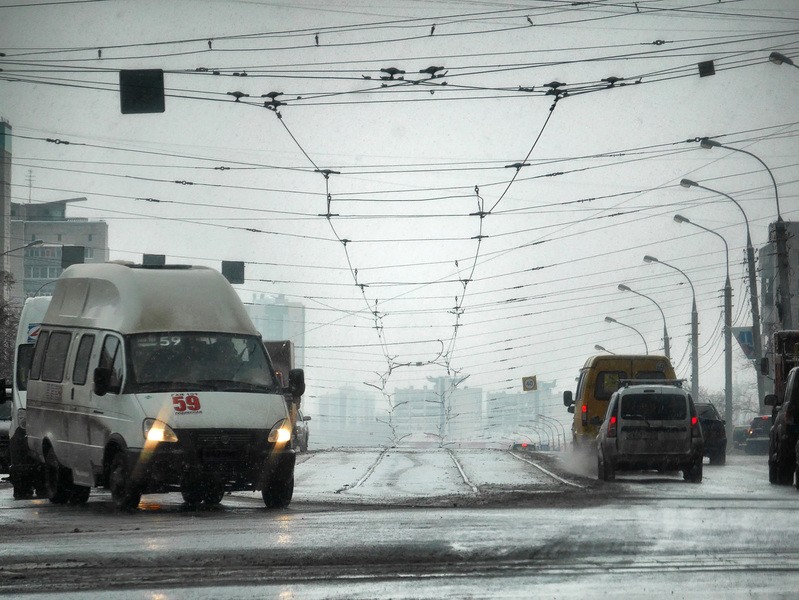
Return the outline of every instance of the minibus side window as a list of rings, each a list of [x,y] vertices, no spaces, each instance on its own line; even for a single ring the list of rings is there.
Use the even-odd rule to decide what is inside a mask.
[[[622,371],[602,371],[597,374],[594,397],[598,400],[607,400],[611,397],[612,393],[618,390],[620,386],[620,380],[628,378],[626,372]]]
[[[35,348],[31,364],[30,379],[38,380],[40,377],[41,371],[45,348],[47,344],[49,336],[49,332],[41,332],[38,338]]]
[[[49,342],[44,354],[44,358],[41,370],[41,380],[51,382],[61,382],[63,379],[67,356],[71,340],[71,334],[67,332],[53,332],[50,336]]]
[[[112,373],[109,384],[109,392],[116,394],[120,393],[123,376],[123,368],[121,346],[119,339],[108,334],[105,338],[99,362],[99,367],[110,369]]]
[[[27,390],[27,383],[34,347],[34,343],[26,343],[19,346],[17,350],[17,363],[14,381],[18,390],[23,391]]]
[[[72,378],[72,382],[76,385],[84,385],[87,381],[89,361],[95,338],[95,335],[82,335],[76,355]]]

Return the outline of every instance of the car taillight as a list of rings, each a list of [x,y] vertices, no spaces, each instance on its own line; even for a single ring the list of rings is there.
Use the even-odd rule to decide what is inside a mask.
[[[523,443],[521,444],[522,448],[527,448],[528,444],[527,443]]]
[[[582,424],[583,426],[587,426],[588,424],[587,405],[583,404],[581,408]]]
[[[699,423],[699,420],[697,416],[691,416],[691,437],[701,437],[701,431]]]
[[[615,415],[611,415],[609,422],[608,427],[607,437],[616,437],[617,433],[617,418]]]

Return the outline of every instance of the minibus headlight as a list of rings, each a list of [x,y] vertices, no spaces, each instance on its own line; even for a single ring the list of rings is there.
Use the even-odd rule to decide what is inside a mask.
[[[143,424],[143,432],[145,439],[149,442],[177,442],[178,440],[177,436],[171,428],[164,422],[152,418],[144,420]]]
[[[268,442],[273,443],[284,444],[290,441],[292,433],[290,421],[287,419],[283,419],[277,426],[273,427],[268,436]]]

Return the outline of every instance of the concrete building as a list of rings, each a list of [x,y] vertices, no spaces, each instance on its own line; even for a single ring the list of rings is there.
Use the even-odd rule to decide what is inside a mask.
[[[315,398],[303,399],[303,412],[312,417],[310,425],[314,441],[310,442],[312,448],[359,446],[376,447],[390,444],[390,432],[388,426],[378,418],[384,412],[376,410],[381,397],[377,393],[367,390],[348,386],[343,388],[327,392]]]
[[[9,255],[9,266],[15,282],[10,291],[9,299],[20,304],[29,296],[47,294],[62,271],[62,256],[65,248],[82,248],[83,262],[105,262],[109,259],[108,236],[108,225],[103,221],[92,221],[85,218],[66,217],[67,205],[79,202],[85,202],[87,198],[73,198],[43,203],[10,203],[10,239],[19,246],[38,241],[42,242]]]
[[[265,340],[289,340],[293,342],[295,355],[295,368],[304,368],[305,336],[305,306],[300,303],[287,301],[283,295],[272,296],[265,294],[253,295],[250,301],[243,299],[247,311],[255,326]]]

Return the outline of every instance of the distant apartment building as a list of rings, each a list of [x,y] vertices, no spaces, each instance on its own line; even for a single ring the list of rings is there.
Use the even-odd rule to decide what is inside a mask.
[[[24,247],[9,254],[9,270],[15,281],[10,290],[9,299],[20,304],[28,297],[52,293],[52,285],[62,272],[62,255],[65,248],[80,249],[84,262],[105,262],[109,259],[108,236],[108,226],[106,222],[66,216],[67,208],[70,204],[85,202],[87,198],[73,198],[64,200],[36,203],[10,203],[10,239],[13,247]]]
[[[310,424],[315,440],[312,447],[373,446],[382,446],[390,443],[390,433],[385,421],[383,410],[378,411],[379,395],[372,391],[348,386],[336,390],[328,391],[315,398],[303,399],[303,412],[313,418]]]
[[[305,306],[300,303],[287,301],[283,295],[274,296],[263,294],[253,295],[251,300],[243,299],[247,311],[255,326],[265,340],[289,340],[293,342],[295,357],[295,368],[304,368],[305,362]]]
[[[414,441],[433,441],[440,439],[455,441],[469,441],[479,434],[483,426],[483,390],[479,388],[471,388],[460,385],[464,378],[440,377],[430,377],[431,387],[416,388],[412,387],[396,389],[394,395],[394,418],[399,431],[412,437]]]

